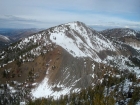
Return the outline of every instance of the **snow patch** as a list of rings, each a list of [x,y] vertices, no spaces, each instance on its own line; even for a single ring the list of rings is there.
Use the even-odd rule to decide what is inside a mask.
[[[46,76],[45,79],[38,85],[40,86],[37,86],[34,90],[33,88],[31,92],[33,97],[35,98],[39,98],[43,97],[47,98],[49,96],[54,96],[55,100],[56,99],[62,95],[64,95],[68,94],[70,89],[68,88],[63,88],[62,90],[58,91],[53,91],[51,87],[51,85],[50,87],[48,83],[48,79]],[[62,85],[61,87],[63,87]]]

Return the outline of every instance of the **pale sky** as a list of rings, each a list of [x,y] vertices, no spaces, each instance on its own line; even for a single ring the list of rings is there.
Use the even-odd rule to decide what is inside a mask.
[[[100,29],[98,30],[109,28],[114,28],[118,27],[123,28],[130,28],[138,30],[140,30],[140,0],[0,0],[0,28],[47,28],[61,24],[62,24],[75,21],[80,21],[86,24],[87,25],[91,26],[95,29]]]

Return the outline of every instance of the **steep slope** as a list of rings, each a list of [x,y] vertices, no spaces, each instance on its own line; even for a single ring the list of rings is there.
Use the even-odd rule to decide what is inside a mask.
[[[61,46],[71,54],[75,57],[91,57],[93,59],[97,61],[101,61],[97,54],[98,53],[104,50],[108,50],[114,52],[112,51],[116,51],[116,50],[112,44],[112,43],[107,40],[109,39],[107,39],[95,31],[92,30],[86,26],[85,25],[85,24],[78,22],[73,22],[75,23],[70,23],[54,28],[54,31],[51,32],[51,36],[50,37],[51,41]]]

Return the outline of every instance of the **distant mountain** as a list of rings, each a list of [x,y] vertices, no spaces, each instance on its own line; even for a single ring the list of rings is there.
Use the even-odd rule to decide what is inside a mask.
[[[0,63],[1,67],[0,74],[1,85],[7,86],[7,92],[12,94],[4,94],[6,98],[1,100],[11,99],[11,95],[19,97],[12,100],[22,99],[26,101],[30,99],[45,97],[53,97],[56,99],[63,95],[68,95],[68,100],[74,99],[69,96],[75,92],[82,97],[73,98],[79,100],[83,105],[88,101],[92,104],[93,96],[91,100],[92,95],[88,92],[82,91],[85,96],[81,95],[79,92],[83,89],[90,89],[89,86],[93,88],[97,86],[97,90],[93,92],[94,96],[99,101],[101,96],[95,95],[96,91],[101,89],[100,86],[102,87],[102,98],[103,100],[112,98],[113,102],[117,104],[123,102],[127,104],[129,103],[129,100],[133,99],[132,94],[134,94],[136,89],[134,88],[139,88],[140,84],[139,82],[140,78],[140,41],[136,31],[129,29],[115,29],[107,30],[100,32],[92,29],[81,22],[75,21],[46,29],[31,35],[20,40],[10,45],[7,49],[0,51]],[[68,105],[72,103],[71,101],[67,101]],[[140,100],[139,95],[137,95],[137,100]],[[0,91],[5,92],[3,87]],[[53,98],[51,98],[49,102],[53,101]],[[86,98],[86,100],[82,100],[82,98]],[[75,102],[76,104],[76,100],[72,100]]]
[[[17,41],[22,39],[23,38],[27,37],[32,34],[37,32],[41,30],[39,29],[4,29],[6,28],[2,29],[1,27],[0,32],[1,36],[0,37],[0,51],[3,47],[4,48],[9,45],[9,44]]]
[[[10,42],[10,40],[7,36],[1,35],[0,36],[0,41],[3,42]]]
[[[13,40],[16,41],[22,38],[24,38],[32,34],[40,31],[42,29],[38,29],[33,28],[29,29],[0,29],[0,34],[7,36]]]
[[[115,28],[113,29],[109,29],[101,31],[102,34],[106,36],[114,37],[118,37],[131,36],[136,36],[137,34],[137,32],[135,30],[127,28]]]
[[[2,35],[0,35],[0,50],[6,47],[7,45],[8,47],[8,45],[11,41],[9,37]]]
[[[122,43],[130,46],[134,48],[135,49],[140,50],[140,33],[139,32],[132,29],[124,28],[118,28],[114,29],[110,29],[99,32],[108,38],[111,39],[116,39],[117,37],[117,40],[122,42]]]

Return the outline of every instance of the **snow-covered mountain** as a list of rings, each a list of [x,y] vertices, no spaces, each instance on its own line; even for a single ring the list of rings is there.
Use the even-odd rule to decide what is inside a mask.
[[[99,32],[108,38],[111,39],[111,38],[115,40],[117,40],[123,43],[124,44],[128,45],[137,50],[140,50],[140,45],[139,32],[131,29],[125,28],[118,28],[114,29],[110,29]]]
[[[7,36],[1,35],[0,36],[0,41],[3,42],[10,42],[10,40]]]
[[[113,29],[109,29],[101,31],[101,33],[105,35],[106,36],[114,37],[118,37],[131,36],[137,36],[138,32],[132,29],[126,28],[115,28]]]
[[[18,87],[31,88],[31,91],[29,95],[33,98],[37,98],[51,96],[58,97],[62,94],[69,94],[73,92],[77,92],[84,88],[91,86],[95,86],[97,84],[102,84],[106,76],[109,76],[113,78],[122,78],[122,76],[125,76],[132,72],[136,74],[135,76],[138,78],[140,77],[140,64],[139,66],[140,60],[140,41],[137,36],[135,31],[128,29],[121,29],[107,30],[100,32],[98,32],[85,25],[83,22],[75,21],[50,28],[39,32],[10,45],[5,51],[0,51],[0,61],[1,69],[0,73],[4,75],[5,78],[0,77],[2,83],[5,83],[6,79],[9,79],[11,82],[16,80],[16,84],[14,84],[18,86],[20,82],[22,84]],[[9,86],[10,90],[16,92],[19,88],[12,88]],[[129,80],[124,80],[124,82]],[[128,86],[127,81],[127,88]]]
[[[2,35],[0,35],[0,50],[4,48],[9,45],[9,44],[11,41],[9,37]]]
[[[100,57],[96,54],[98,53],[105,50],[112,51],[112,52],[117,50],[115,48],[110,41],[100,34],[98,32],[94,31],[88,27],[83,23],[79,22],[71,22],[73,23],[69,23],[61,25],[45,30],[42,32],[29,37],[22,40],[18,45],[19,48],[22,49],[27,45],[29,45],[30,44],[30,40],[34,41],[33,42],[32,44],[39,44],[40,42],[40,47],[46,46],[49,44],[53,43],[60,46],[66,50],[68,52],[74,57],[89,57],[95,60],[100,61],[101,61]],[[15,47],[17,47],[16,45]]]
[[[11,44],[12,43],[16,42],[29,36],[35,33],[40,31],[42,29],[10,29],[0,28],[0,50],[4,49],[5,48]]]

